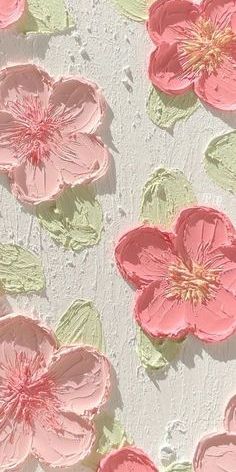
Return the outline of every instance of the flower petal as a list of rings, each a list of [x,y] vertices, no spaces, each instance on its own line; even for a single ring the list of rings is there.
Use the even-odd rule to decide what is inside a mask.
[[[203,0],[200,7],[201,14],[212,21],[218,30],[226,28],[231,26],[231,21],[232,17],[236,12],[236,0]]]
[[[211,253],[222,245],[230,244],[235,236],[235,230],[232,224],[225,214],[219,211],[211,208],[198,206],[186,209],[181,212],[175,226],[175,231],[177,235],[176,242],[176,252],[185,260],[189,259],[194,262],[200,263],[208,262],[210,258]]]
[[[72,411],[80,415],[88,414],[90,416],[98,412],[107,401],[110,389],[110,365],[108,359],[100,353],[91,347],[86,347],[77,346],[73,347],[62,347],[54,356],[49,371],[49,375],[55,380],[55,393],[61,404],[62,411]]]
[[[54,163],[60,173],[63,180],[66,184],[74,186],[80,184],[92,182],[97,180],[107,173],[109,161],[109,152],[106,146],[102,143],[100,139],[93,135],[77,134],[70,136],[63,134],[62,141],[54,150]]]
[[[46,157],[40,164],[33,164],[30,159],[26,159],[25,162],[18,167],[12,170],[9,174],[10,181],[13,194],[20,200],[24,202],[35,204],[55,198],[63,189],[64,185],[62,178],[54,163],[51,159]]]
[[[232,110],[236,110],[236,76],[235,72],[236,68],[236,57],[235,53],[231,56],[225,56],[215,72],[210,74],[204,73],[202,75],[196,82],[194,86],[195,93],[204,101],[208,104],[218,109],[228,111]]]
[[[214,256],[214,261],[211,266],[215,269],[220,269],[220,282],[223,287],[228,291],[232,293],[236,296],[236,241],[230,246],[224,246],[219,248],[219,250],[215,251]]]
[[[26,0],[0,0],[0,29],[5,28],[19,20],[23,13],[25,8],[25,4]]]
[[[34,433],[32,451],[38,460],[49,467],[68,467],[76,464],[87,456],[90,452],[95,440],[95,435],[93,426],[91,422],[72,413],[59,413],[57,418],[58,424],[54,429],[45,425],[45,422],[40,423],[39,421],[35,422],[34,427]]]
[[[98,472],[129,472],[133,471],[142,472],[158,472],[158,471],[155,465],[143,451],[135,447],[125,447],[115,450],[111,452],[101,460],[98,470]]]
[[[139,288],[165,276],[167,269],[167,264],[175,259],[173,246],[171,236],[167,233],[160,231],[157,227],[145,226],[140,226],[128,232],[121,237],[116,247],[115,251],[116,263],[122,275],[128,282],[132,283],[135,287]]]
[[[63,120],[63,126],[70,132],[96,133],[95,132],[101,123],[103,117],[106,110],[106,104],[101,92],[96,85],[81,78],[70,78],[62,79],[54,84],[52,94],[50,98],[51,114]]]
[[[0,111],[0,172],[7,172],[12,169],[20,165],[20,161],[17,157],[13,143],[17,140],[16,136],[21,126],[13,117],[11,114],[4,111]]]
[[[196,452],[194,457],[193,464],[195,472],[212,472],[210,471],[219,472],[235,472],[236,456],[236,435],[220,434],[206,437],[200,441]]]
[[[226,339],[236,331],[236,299],[234,295],[226,290],[222,286],[217,293],[216,298],[210,300],[203,304],[198,304],[194,309],[194,315],[190,320],[193,327],[194,325],[194,334],[200,339],[207,342],[218,342]]]
[[[149,77],[154,86],[155,86],[163,92],[175,95],[181,94],[192,88],[192,77],[189,77],[184,73],[179,57],[177,45],[175,43],[171,45],[164,42],[162,42],[158,48],[152,53],[150,57],[149,70]]]
[[[177,42],[186,35],[186,29],[192,28],[199,15],[199,7],[188,0],[164,0],[160,1],[158,0],[152,4],[149,10],[148,30],[151,37],[154,42],[159,46],[161,41],[164,41],[170,44]]]
[[[22,466],[30,454],[31,453],[32,439],[32,431],[28,424],[17,420],[14,415],[14,411],[6,406],[6,407],[0,409],[1,416],[0,425],[0,471],[3,472],[14,470],[20,466]]]
[[[24,104],[24,100],[29,100],[29,96],[33,96],[39,100],[43,105],[48,106],[49,94],[51,90],[53,82],[49,75],[43,69],[31,64],[25,64],[23,65],[18,65],[6,68],[0,71],[0,107],[4,109],[5,108],[13,114],[18,119],[21,115],[21,108]]]
[[[165,281],[159,284],[155,282],[151,284],[140,292],[138,294],[135,307],[135,316],[136,320],[142,329],[148,334],[153,337],[162,338],[181,339],[191,332],[191,327],[188,321],[188,317],[191,317],[192,305],[188,302],[184,302],[184,303],[173,297],[167,297],[168,287],[167,283]]]
[[[57,347],[57,342],[52,332],[42,325],[37,321],[22,315],[12,314],[0,318],[0,379],[4,374],[6,366],[14,365],[18,355],[23,356],[30,360],[37,360],[37,374],[44,370],[46,366],[50,363],[52,356]],[[0,391],[1,389],[1,381],[0,383]]]
[[[230,401],[227,406],[226,408],[225,415],[225,420],[224,422],[225,428],[228,432],[232,433],[236,433],[236,394]]]

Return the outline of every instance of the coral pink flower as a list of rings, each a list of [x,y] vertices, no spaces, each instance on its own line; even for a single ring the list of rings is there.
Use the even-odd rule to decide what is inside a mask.
[[[175,95],[183,93],[193,88],[198,97],[218,109],[227,110],[236,110],[236,0],[204,0],[198,5],[188,0],[158,0],[151,5],[149,13],[148,30],[150,35],[157,47],[150,57],[149,73],[150,79],[155,86],[166,93]]]
[[[38,322],[20,315],[6,315],[0,319],[0,467],[0,471],[14,470],[24,463],[29,455],[33,454],[42,464],[53,467],[66,467],[77,463],[88,455],[95,440],[95,436],[92,418],[100,409],[107,399],[110,387],[110,372],[109,363],[106,358],[91,347],[75,346],[62,347],[58,349],[57,342],[52,333]]]
[[[63,78],[56,82],[45,72],[34,65],[27,64],[7,68],[0,72],[0,171],[8,173],[13,193],[21,200],[30,203],[36,203],[55,198],[65,187],[94,181],[106,173],[108,165],[108,150],[96,135],[97,129],[101,122],[106,108],[105,102],[99,89],[93,84],[81,78],[75,77]]]
[[[143,451],[134,447],[125,447],[118,450],[115,450],[106,456],[101,462],[99,467],[98,472],[152,472],[159,472],[153,463]]]
[[[138,323],[147,334],[154,337],[180,339],[189,334],[193,334],[204,341],[213,342],[224,340],[236,330],[236,253],[235,230],[226,216],[217,210],[203,207],[193,207],[182,211],[171,233],[161,231],[158,227],[143,225],[128,232],[120,239],[115,252],[118,267],[124,278],[138,289],[138,294],[135,307],[135,316]]]
[[[235,472],[236,468],[236,397],[233,397],[226,409],[225,420],[225,424],[226,432],[220,434],[210,435],[202,439],[199,444],[196,451],[193,462],[194,472]]]
[[[5,28],[19,20],[19,19],[22,15],[24,11],[26,3],[26,0],[0,0],[0,29],[1,29]]]

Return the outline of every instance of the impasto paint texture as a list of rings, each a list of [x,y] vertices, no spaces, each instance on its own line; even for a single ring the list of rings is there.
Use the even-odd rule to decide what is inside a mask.
[[[106,104],[100,89],[94,84],[80,77],[71,77],[54,80],[42,69],[29,64],[4,68],[0,73],[0,99],[1,105],[0,147],[3,151],[0,160],[0,171],[7,172],[14,195],[23,202],[34,204],[53,199],[61,193],[64,188],[91,182],[98,179],[107,172],[109,157],[108,150],[96,134],[97,130],[103,119],[106,109]]]
[[[0,472],[38,472],[54,470],[77,472],[234,472],[236,468],[236,332],[236,215],[235,211],[236,145],[235,133],[236,123],[236,0],[100,0],[0,0],[0,417]]]

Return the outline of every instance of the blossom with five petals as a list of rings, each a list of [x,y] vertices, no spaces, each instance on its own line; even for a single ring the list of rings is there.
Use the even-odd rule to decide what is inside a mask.
[[[204,341],[211,342],[222,341],[235,332],[236,325],[236,232],[230,220],[222,212],[206,207],[193,207],[183,210],[180,214],[173,228],[173,232],[166,232],[155,226],[143,225],[132,230],[123,235],[117,245],[115,252],[117,265],[123,277],[137,289],[137,297],[135,307],[135,316],[138,323],[147,334],[155,338],[165,338],[180,339],[191,333]]]
[[[164,92],[175,95],[181,94],[191,89],[205,102],[219,109],[226,110],[236,110],[236,0],[202,0],[200,5],[193,3],[189,0],[157,0],[151,6],[149,11],[148,30],[151,38],[157,47],[151,55],[149,66],[149,78],[155,86]]]
[[[96,85],[80,77],[69,77],[55,81],[44,71],[34,65],[29,64],[10,67],[0,71],[0,171],[7,173],[9,177],[13,193],[22,201],[35,204],[48,200],[53,199],[62,192],[65,187],[87,183],[98,179],[106,173],[108,166],[109,154],[107,148],[97,136],[97,130],[102,121],[106,108],[105,101],[100,91]]]
[[[91,347],[79,346],[69,346],[58,348],[56,339],[51,331],[36,321],[21,315],[12,314],[0,318],[0,467],[0,471],[4,472],[15,469],[22,465],[31,454],[37,458],[42,464],[52,467],[66,467],[76,464],[89,454],[94,443],[95,435],[92,419],[99,411],[108,398],[110,389],[110,367],[108,359]]]
[[[112,452],[103,458],[98,468],[98,472],[108,472],[112,471],[117,472],[158,472],[157,468],[145,453],[141,450],[135,447],[131,446],[127,446],[117,450],[112,451]]]

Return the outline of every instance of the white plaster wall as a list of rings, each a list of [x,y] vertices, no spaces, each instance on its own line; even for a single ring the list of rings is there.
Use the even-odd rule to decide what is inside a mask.
[[[39,254],[42,259],[47,280],[46,292],[40,296],[20,296],[10,300],[15,309],[31,313],[36,312],[53,327],[71,302],[80,297],[92,299],[101,313],[110,358],[116,371],[118,387],[114,386],[114,393],[110,407],[118,409],[118,414],[137,446],[142,447],[161,468],[161,447],[168,445],[175,449],[178,459],[191,459],[198,441],[205,433],[221,429],[224,408],[228,400],[236,391],[236,339],[232,337],[229,341],[213,346],[204,345],[190,336],[184,347],[180,359],[172,364],[166,375],[158,373],[149,377],[140,364],[135,351],[135,327],[132,316],[133,291],[118,274],[114,264],[113,249],[119,234],[137,222],[138,218],[141,190],[151,172],[161,165],[182,169],[191,181],[200,203],[213,205],[226,212],[236,224],[236,199],[214,185],[203,172],[202,157],[209,140],[236,125],[236,119],[229,115],[213,113],[202,107],[186,122],[177,123],[173,132],[169,133],[154,126],[146,115],[145,107],[149,85],[146,75],[148,56],[152,47],[146,33],[144,24],[137,24],[120,15],[111,0],[68,0],[68,4],[74,11],[77,18],[77,33],[60,35],[49,38],[41,36],[17,37],[12,33],[0,33],[0,65],[4,66],[9,63],[34,61],[44,67],[55,76],[80,73],[101,85],[110,108],[107,124],[111,130],[104,135],[113,155],[109,173],[97,186],[98,197],[102,204],[105,216],[105,231],[100,244],[80,254],[66,251],[55,244],[47,233],[40,228],[36,218],[16,201],[8,190],[7,179],[1,176],[0,197],[0,219],[1,241],[21,244]],[[127,78],[123,69],[128,66],[132,70],[133,80],[128,91],[123,81]],[[40,467],[29,464],[23,472],[40,471]]]

